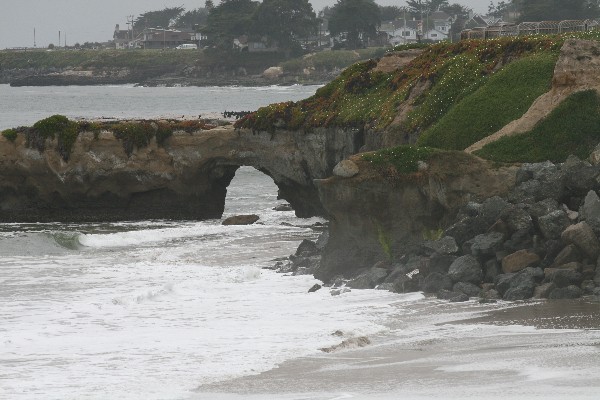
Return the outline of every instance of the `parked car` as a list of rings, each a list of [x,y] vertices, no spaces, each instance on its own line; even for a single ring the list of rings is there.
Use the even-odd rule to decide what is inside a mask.
[[[178,46],[177,45],[176,49],[198,49],[198,48],[197,44],[182,44]]]

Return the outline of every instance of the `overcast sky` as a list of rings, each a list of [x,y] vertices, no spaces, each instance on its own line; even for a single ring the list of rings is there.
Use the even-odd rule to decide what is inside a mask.
[[[64,44],[64,38],[65,32],[67,37],[67,45],[88,42],[103,42],[111,39],[116,24],[120,24],[122,29],[126,29],[127,14],[136,16],[147,11],[160,10],[166,7],[182,6],[187,10],[204,6],[204,0],[0,0],[0,49],[15,47],[33,47],[33,32],[35,27],[38,47],[45,47],[51,43],[58,44],[59,31],[61,31],[61,45]],[[459,3],[472,8],[476,12],[485,12],[489,3],[487,0],[451,0],[450,3]],[[336,0],[311,0],[313,7],[317,11],[328,5],[336,4]],[[402,6],[406,4],[404,0],[376,0],[377,4]],[[218,4],[218,0],[213,1]]]

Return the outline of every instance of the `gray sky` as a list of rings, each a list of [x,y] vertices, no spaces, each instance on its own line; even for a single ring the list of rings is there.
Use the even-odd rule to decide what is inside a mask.
[[[33,47],[33,32],[35,27],[38,47],[47,47],[49,43],[58,44],[59,31],[61,31],[61,45],[64,45],[64,34],[67,34],[67,45],[72,45],[77,42],[101,42],[111,39],[116,24],[120,24],[122,29],[126,29],[126,15],[132,15],[136,16],[147,11],[159,10],[166,7],[183,6],[187,10],[204,6],[204,0],[0,0],[0,49],[15,47]],[[458,3],[471,7],[476,12],[486,12],[489,0],[451,0],[450,3]],[[337,0],[310,0],[317,12],[325,6],[335,4]],[[404,6],[405,0],[376,0],[377,4]]]

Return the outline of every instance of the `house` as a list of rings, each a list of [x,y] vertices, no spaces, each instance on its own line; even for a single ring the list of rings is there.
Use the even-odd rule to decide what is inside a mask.
[[[428,32],[433,31],[438,31],[445,38],[440,40],[445,40],[448,36],[451,29],[453,21],[454,23],[454,18],[446,13],[442,11],[436,11],[431,14],[430,19],[433,23],[433,27],[427,30]],[[429,28],[431,24],[427,24]]]
[[[190,31],[182,31],[173,29],[153,28],[146,28],[137,40],[139,47],[146,49],[155,49],[174,48],[183,44],[199,44],[199,33]]]
[[[271,45],[267,43],[266,38],[264,38],[260,41],[250,41],[247,35],[243,35],[233,40],[233,49],[243,52],[277,52],[279,48],[275,45]]]
[[[120,30],[119,24],[117,24],[114,31],[113,36],[113,41],[116,49],[125,49],[130,47],[130,43],[132,40],[131,35],[132,37],[132,32],[128,30]]]

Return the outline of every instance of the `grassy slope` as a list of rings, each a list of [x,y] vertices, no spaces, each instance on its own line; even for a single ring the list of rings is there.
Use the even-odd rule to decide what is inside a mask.
[[[542,53],[526,57],[509,64],[496,74],[492,75],[481,87],[453,107],[433,126],[422,134],[418,141],[418,145],[448,149],[461,150],[499,130],[510,122],[521,117],[529,108],[535,99],[549,90],[557,57],[555,53]]]
[[[276,130],[275,126],[291,129],[308,129],[322,126],[361,127],[367,125],[376,129],[389,129],[397,114],[398,107],[407,100],[409,94],[413,88],[426,86],[426,90],[411,102],[412,110],[400,125],[399,130],[404,133],[421,133],[445,116],[454,105],[466,99],[489,81],[488,77],[495,74],[498,66],[507,62],[534,55],[555,57],[565,38],[541,37],[522,37],[482,41],[470,40],[452,44],[439,44],[428,47],[422,54],[402,69],[390,73],[374,72],[375,60],[356,64],[345,70],[340,77],[321,89],[312,97],[303,101],[275,104],[261,109],[239,122],[237,126],[259,130]],[[519,93],[522,97],[528,99],[535,95],[530,93]]]
[[[594,89],[573,94],[560,104],[547,118],[536,125],[532,131],[522,134],[502,138],[485,146],[475,154],[487,159],[503,162],[539,162],[547,160],[558,162],[564,161],[571,154],[584,158],[588,157],[590,153],[600,140],[600,96]]]

